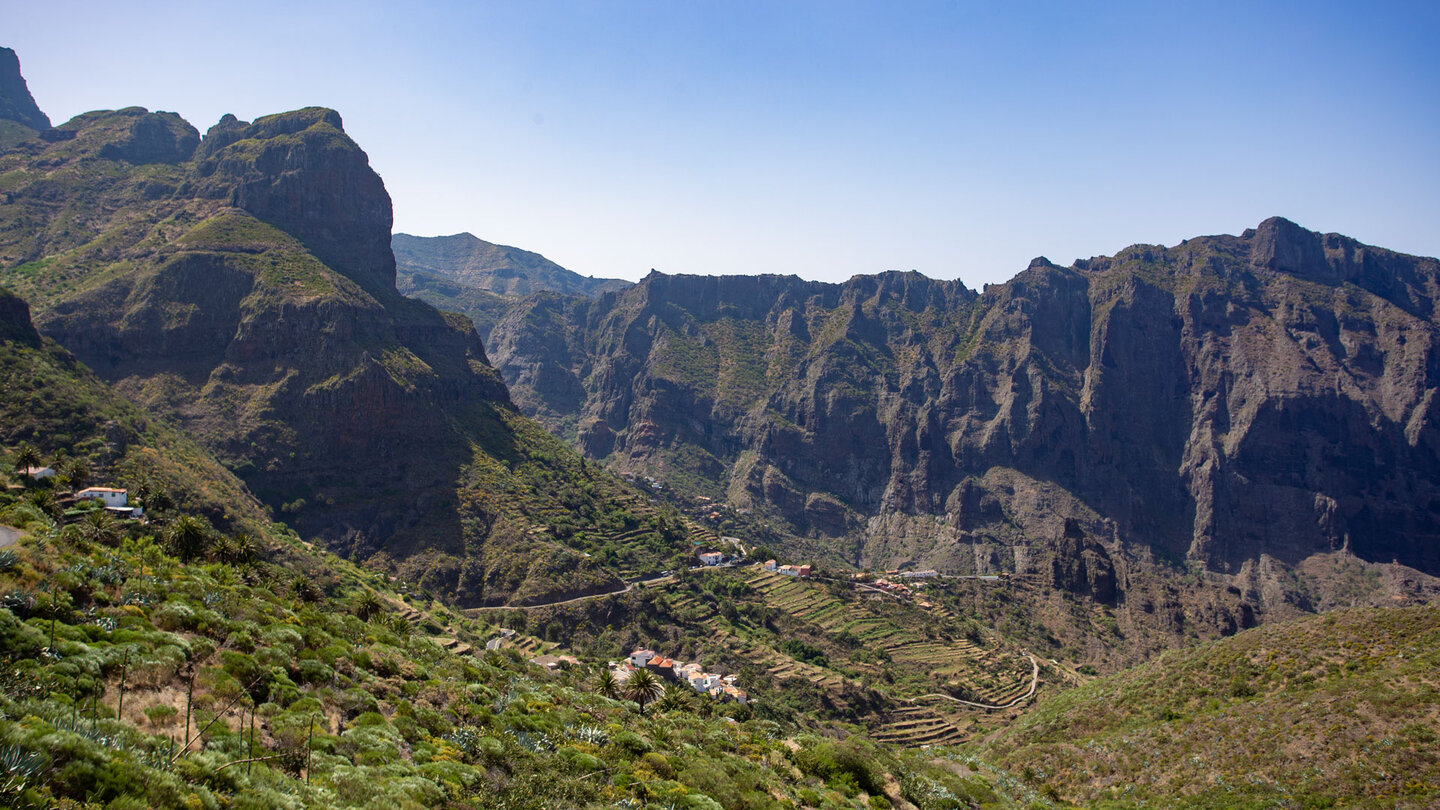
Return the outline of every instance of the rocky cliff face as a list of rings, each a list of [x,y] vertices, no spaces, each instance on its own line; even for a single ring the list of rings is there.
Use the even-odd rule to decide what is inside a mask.
[[[242,122],[229,115],[202,137],[177,115],[129,108],[89,113],[0,154],[0,277],[35,306],[35,323],[132,400],[181,425],[217,453],[282,520],[352,556],[387,560],[428,586],[472,603],[504,601],[520,591],[539,599],[549,592],[614,586],[614,576],[542,532],[535,516],[560,512],[552,501],[573,472],[564,466],[564,451],[516,414],[469,321],[402,297],[394,288],[395,262],[389,248],[391,205],[382,183],[333,110],[313,108]],[[598,480],[570,499],[569,509],[593,508],[617,485]],[[536,492],[529,482],[535,458],[548,459],[551,490]]]
[[[18,57],[12,49],[0,47],[0,120],[14,121],[36,131],[42,131],[50,129],[50,121],[37,105],[30,92],[21,72]]]
[[[1011,281],[977,294],[956,283],[892,272],[831,286],[782,277],[649,277],[632,289],[591,299],[534,296],[498,322],[490,352],[522,408],[616,466],[657,471],[730,501],[781,516],[795,533],[830,539],[858,562],[931,564],[959,570],[1035,572],[1107,602],[1129,564],[1194,564],[1252,586],[1262,560],[1293,566],[1314,554],[1337,552],[1440,574],[1440,435],[1437,424],[1440,265],[1272,219],[1243,235],[1198,238],[1173,247],[1140,245],[1063,268],[1040,258]]]

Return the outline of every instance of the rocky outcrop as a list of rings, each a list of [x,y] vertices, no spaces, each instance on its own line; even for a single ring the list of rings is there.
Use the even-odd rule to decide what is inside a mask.
[[[13,341],[32,346],[39,346],[40,337],[32,322],[29,307],[22,299],[0,286],[0,340]]]
[[[631,289],[590,299],[538,297],[521,302],[493,328],[490,353],[522,408],[570,435],[586,451],[618,467],[711,482],[711,493],[783,518],[795,533],[857,546],[859,559],[874,564],[914,561],[959,569],[1044,571],[1058,586],[1112,602],[1123,583],[1115,571],[1121,557],[1158,565],[1190,563],[1232,577],[1259,558],[1293,566],[1313,554],[1336,552],[1440,574],[1440,450],[1435,391],[1440,387],[1439,263],[1305,230],[1277,217],[1239,236],[1202,237],[1172,247],[1140,245],[1063,268],[1039,258],[1010,282],[977,292],[912,273],[886,273],[828,285],[787,277],[681,277],[653,274]],[[1075,536],[1067,519],[1091,527]]]
[[[21,73],[18,57],[12,49],[0,47],[0,120],[14,121],[36,131],[48,130],[51,126],[48,117],[40,109],[33,98]]]
[[[1063,534],[1050,545],[1052,552],[1050,584],[1057,589],[1087,596],[1101,604],[1113,604],[1117,597],[1116,576],[1112,560],[1103,544],[1087,536],[1076,519],[1066,519]]]
[[[139,106],[116,111],[116,117],[130,120],[127,130],[103,143],[98,153],[100,158],[123,161],[134,164],[167,163],[181,163],[190,159],[200,141],[198,132],[176,114],[161,112],[152,113]]]
[[[341,117],[332,109],[308,108],[265,117],[245,126],[229,115],[210,131],[217,143],[207,145],[196,169],[198,195],[226,202],[299,239],[317,258],[372,293],[391,291],[395,285],[395,260],[388,246],[393,213],[381,179],[369,166],[366,154],[344,133]]]
[[[374,560],[462,602],[501,604],[517,594],[543,600],[547,587],[609,587],[619,581],[589,556],[564,548],[536,522],[562,511],[554,499],[589,513],[621,484],[599,480],[569,489],[564,449],[516,413],[469,320],[398,295],[390,247],[391,205],[382,183],[333,110],[310,108],[245,122],[227,115],[201,139],[194,128],[172,114],[131,108],[81,115],[56,129],[63,137],[25,140],[0,153],[0,275],[35,305],[35,323],[129,398],[181,426],[225,461],[280,520],[350,556]],[[550,577],[535,560],[568,560],[565,581]],[[532,457],[547,459],[546,489],[536,491]]]

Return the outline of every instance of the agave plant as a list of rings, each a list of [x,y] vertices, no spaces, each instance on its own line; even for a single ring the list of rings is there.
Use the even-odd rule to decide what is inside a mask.
[[[443,738],[470,757],[476,756],[479,751],[479,743],[481,736],[474,727],[462,726],[456,728]]]
[[[572,728],[570,733],[574,740],[600,746],[605,745],[609,740],[608,734],[603,728],[593,725],[586,725]]]
[[[534,753],[539,753],[551,750],[555,747],[553,741],[544,732],[516,731],[514,735],[518,743],[525,749]]]
[[[38,752],[28,751],[15,745],[0,746],[0,795],[13,795],[21,793],[44,769],[47,763],[44,755]]]

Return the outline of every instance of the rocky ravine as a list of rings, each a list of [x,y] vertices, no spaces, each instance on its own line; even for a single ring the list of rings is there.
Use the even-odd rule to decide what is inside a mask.
[[[1256,606],[1311,598],[1278,584],[1277,573],[1328,552],[1440,574],[1440,435],[1437,431],[1440,264],[1305,230],[1277,217],[1242,235],[1195,238],[1175,247],[1140,245],[1063,268],[1041,258],[1011,281],[976,294],[959,283],[894,272],[827,285],[788,277],[690,277],[653,274],[633,288],[592,299],[544,294],[528,298],[494,326],[489,351],[520,407],[615,467],[655,470],[686,486],[781,516],[797,534],[825,538],[860,563],[934,565],[962,571],[1031,571],[1106,602],[1122,599],[1127,570],[1198,563]]]

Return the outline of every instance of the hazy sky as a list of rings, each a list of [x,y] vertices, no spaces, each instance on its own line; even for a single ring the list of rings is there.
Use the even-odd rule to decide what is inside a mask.
[[[791,273],[827,281],[890,269],[911,269],[976,285],[1007,280],[1038,254],[1062,263],[1144,242],[1171,244],[1199,234],[1237,233],[1272,214],[1410,253],[1440,255],[1440,2],[1238,3],[770,2],[355,2],[139,3],[0,0],[0,44],[16,49],[37,102],[57,124],[82,111],[136,105],[179,112],[203,131],[228,111],[246,119],[307,105],[336,107],[391,191],[398,231],[432,236],[460,231],[537,251],[580,273],[636,279],[652,268],[673,273]]]

